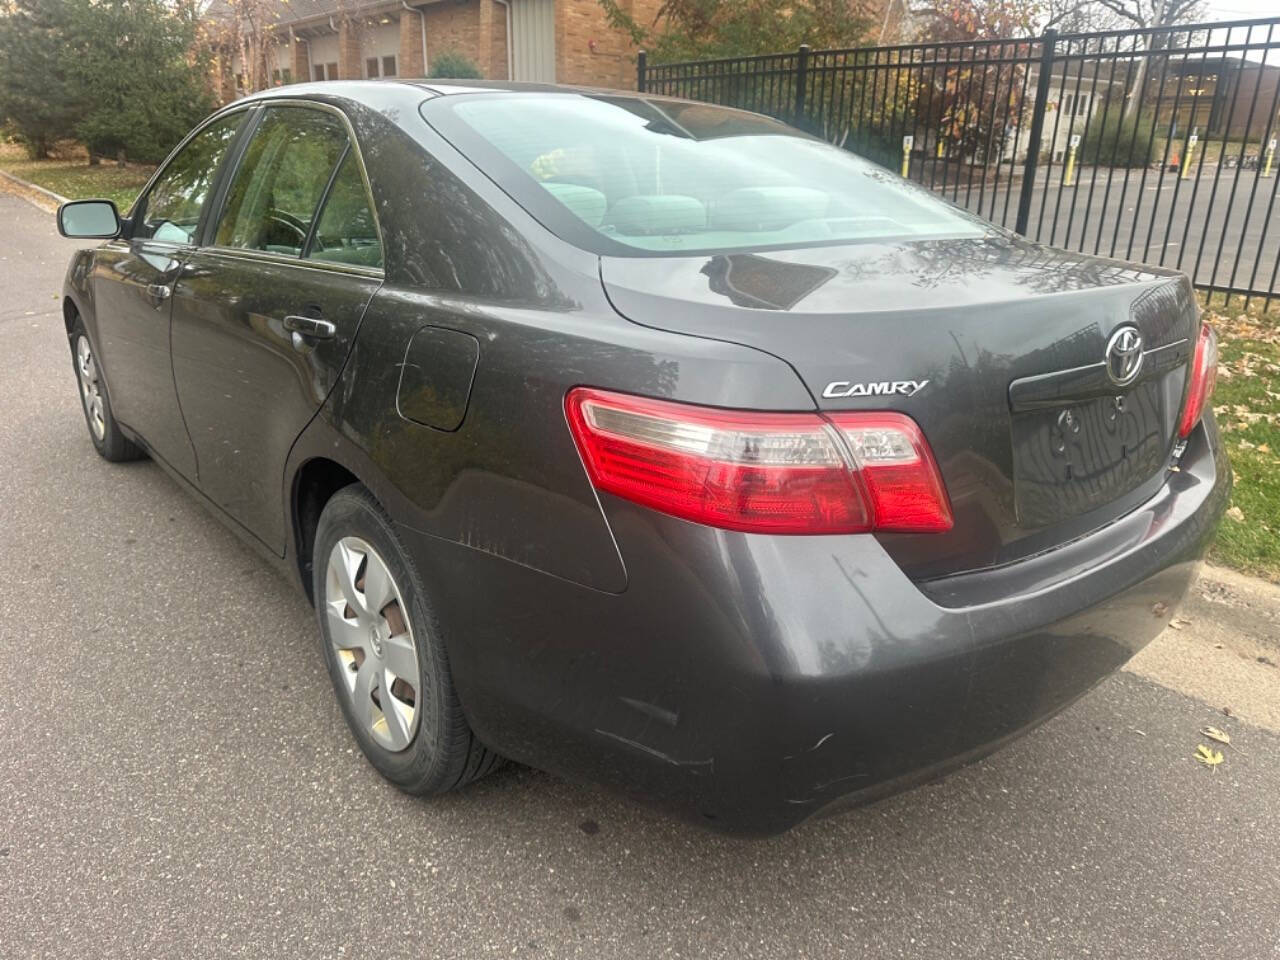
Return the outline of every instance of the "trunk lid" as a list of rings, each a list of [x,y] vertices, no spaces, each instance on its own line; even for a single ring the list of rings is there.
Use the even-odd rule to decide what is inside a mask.
[[[948,534],[880,536],[881,541],[911,577],[926,579],[1010,562],[1077,538],[1135,507],[1160,488],[1168,467],[1199,316],[1189,283],[1177,274],[1054,250],[1012,237],[871,243],[718,256],[602,258],[601,280],[615,308],[634,323],[739,343],[779,356],[794,368],[822,410],[891,409],[914,417],[932,446],[953,504],[957,526]],[[1104,367],[1113,337],[1121,341],[1109,355],[1122,380],[1127,356],[1142,356],[1136,377],[1121,387]]]

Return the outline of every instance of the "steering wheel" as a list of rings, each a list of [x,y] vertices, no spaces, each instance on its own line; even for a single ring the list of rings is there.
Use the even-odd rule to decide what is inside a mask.
[[[267,225],[264,231],[263,246],[276,243],[280,239],[288,237],[292,242],[278,244],[284,246],[297,246],[300,250],[305,242],[308,231],[307,226],[298,218],[286,212],[273,209],[267,213]]]

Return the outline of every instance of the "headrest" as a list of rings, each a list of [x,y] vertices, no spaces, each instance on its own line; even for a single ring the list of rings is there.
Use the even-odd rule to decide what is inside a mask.
[[[607,214],[606,222],[622,235],[660,235],[698,231],[706,229],[706,209],[702,202],[692,196],[676,195],[639,195],[625,198],[616,202]]]
[[[606,196],[600,191],[589,187],[576,184],[555,182],[542,182],[542,186],[574,214],[593,227],[601,226],[607,206]]]
[[[824,191],[806,187],[774,186],[741,188],[731,191],[715,202],[710,219],[710,228],[720,230],[743,231],[767,231],[778,230],[800,221],[825,217],[831,199]]]

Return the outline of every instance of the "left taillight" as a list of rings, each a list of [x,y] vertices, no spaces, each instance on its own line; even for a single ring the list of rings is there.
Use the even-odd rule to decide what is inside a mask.
[[[1178,427],[1178,438],[1186,439],[1199,422],[1210,402],[1216,383],[1218,360],[1216,336],[1209,324],[1201,324],[1190,372],[1190,381]]]
[[[567,394],[565,406],[568,423],[592,483],[597,489],[693,522],[740,531],[785,534],[827,534],[884,531],[941,532],[952,527],[951,509],[937,467],[921,432],[911,419],[896,413],[841,413],[829,417],[815,413],[765,413],[705,407],[578,387]]]

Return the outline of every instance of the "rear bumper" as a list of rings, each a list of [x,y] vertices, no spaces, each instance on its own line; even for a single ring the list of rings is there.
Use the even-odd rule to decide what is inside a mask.
[[[627,567],[628,589],[615,595],[580,587],[488,555],[401,529],[432,587],[464,708],[479,736],[497,751],[531,765],[607,784],[675,808],[692,819],[734,832],[777,833],[817,813],[877,797],[983,754],[1057,712],[1117,668],[1163,629],[1196,574],[1199,559],[1227,503],[1231,476],[1211,421],[1194,432],[1178,473],[1145,505],[1092,536],[1007,568],[919,585],[909,580],[871,536],[821,537],[753,536],[698,527],[611,500],[604,504]]]

